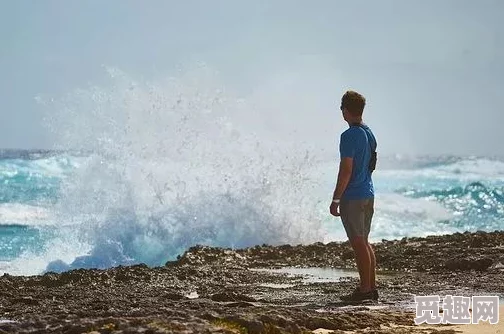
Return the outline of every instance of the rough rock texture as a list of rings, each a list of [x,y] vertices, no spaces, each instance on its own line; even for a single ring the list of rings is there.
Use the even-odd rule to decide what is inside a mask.
[[[339,296],[352,290],[357,282],[357,278],[343,278],[337,282],[310,282],[302,277],[294,277],[251,268],[296,266],[305,267],[330,267],[353,268],[353,255],[347,243],[316,244],[304,246],[259,246],[241,250],[232,250],[198,246],[190,249],[177,260],[159,268],[150,268],[142,264],[105,270],[76,270],[60,274],[51,273],[30,277],[18,277],[7,275],[0,277],[0,319],[7,319],[14,322],[0,321],[0,332],[41,333],[303,333],[322,328],[341,332],[348,330],[371,333],[408,333],[414,330],[388,326],[413,325],[413,315],[411,308],[414,294],[468,295],[489,293],[504,295],[504,273],[502,264],[504,255],[504,232],[489,233],[469,233],[381,242],[375,245],[380,268],[397,271],[380,276],[379,287],[381,299],[378,304],[366,304],[342,307]],[[438,329],[440,333],[454,332],[445,326]]]
[[[441,236],[431,236],[424,238],[406,238],[390,241],[384,240],[374,245],[379,269],[386,270],[415,271],[485,270],[494,265],[500,263],[504,264],[504,231],[496,231],[489,233],[481,232],[471,233],[467,232]],[[167,265],[188,265],[213,264],[226,265],[233,264],[246,266],[250,268],[295,266],[300,267],[322,267],[351,268],[355,267],[353,252],[348,242],[333,242],[328,244],[318,243],[307,245],[292,245],[273,246],[265,245],[236,250],[198,246],[192,247],[176,261],[167,263]]]

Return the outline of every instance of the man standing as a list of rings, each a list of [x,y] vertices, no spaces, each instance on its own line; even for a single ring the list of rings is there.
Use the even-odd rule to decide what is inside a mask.
[[[378,300],[378,295],[375,280],[376,259],[372,248],[368,241],[369,232],[374,209],[374,190],[371,175],[376,163],[376,150],[377,142],[370,128],[362,123],[362,116],[366,101],[362,95],[354,91],[346,91],[341,100],[341,109],[344,119],[349,125],[349,129],[343,132],[340,139],[340,163],[337,184],[330,207],[330,213],[334,216],[340,216],[350,243],[354,251],[360,278],[360,285],[350,294],[340,298],[347,301]]]

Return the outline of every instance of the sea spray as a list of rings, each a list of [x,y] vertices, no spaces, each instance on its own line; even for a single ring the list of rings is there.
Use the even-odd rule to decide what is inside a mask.
[[[268,88],[262,87],[262,93],[240,98],[217,80],[218,76],[205,67],[191,71],[182,71],[173,78],[155,82],[136,81],[111,68],[109,81],[100,87],[93,86],[76,90],[59,99],[42,98],[48,128],[54,136],[57,151],[0,151],[0,273],[30,275],[49,270],[59,271],[81,267],[103,267],[142,262],[157,266],[177,256],[196,243],[234,247],[265,243],[289,243],[342,240],[346,238],[340,220],[328,215],[327,200],[333,192],[337,169],[337,131],[326,135],[335,141],[332,153],[320,153],[320,147],[311,147],[303,142],[315,143],[311,129],[297,124],[304,117],[313,117],[312,123],[327,122],[307,107],[312,101],[300,106],[288,99],[279,102],[278,90],[268,95]],[[377,194],[371,234],[371,241],[387,239],[468,231],[502,229],[504,220],[504,161],[487,157],[382,155],[379,166],[373,177]],[[278,127],[270,126],[272,112],[276,113],[274,123],[281,124],[283,133],[269,131]],[[297,130],[296,135],[286,139],[286,133]]]
[[[290,144],[280,145],[257,136],[241,121],[254,113],[263,118],[260,111],[247,108],[247,102],[233,97],[213,79],[215,74],[203,67],[197,71],[161,82],[153,83],[135,81],[117,70],[110,69],[112,85],[106,88],[94,87],[79,90],[46,106],[50,110],[45,121],[57,140],[57,149],[90,152],[89,157],[61,187],[60,199],[55,209],[57,220],[75,226],[79,242],[90,246],[90,252],[79,257],[69,264],[57,261],[48,266],[48,270],[64,270],[79,267],[104,267],[141,262],[156,266],[173,258],[192,245],[201,244],[229,247],[243,247],[266,243],[270,244],[312,242],[322,239],[321,222],[316,210],[317,200],[309,197],[317,183],[308,176],[314,161],[310,148]]]

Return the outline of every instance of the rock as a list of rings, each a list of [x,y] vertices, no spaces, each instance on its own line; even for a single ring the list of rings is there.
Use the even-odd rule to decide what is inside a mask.
[[[313,318],[309,318],[306,322],[305,325],[308,329],[313,330],[320,328],[329,329],[338,329],[335,323],[326,318],[322,317],[311,317]]]
[[[214,321],[218,319],[219,319],[219,314],[215,312],[206,312],[202,314],[199,317],[206,320],[210,321]]]
[[[227,304],[224,305],[227,307],[237,308],[248,307],[253,307],[254,305],[254,304],[247,302],[243,301],[240,301],[236,302],[231,302]]]
[[[263,323],[262,322],[255,319],[249,317],[245,318],[240,316],[231,316],[226,318],[227,321],[233,322],[237,324],[242,327],[246,328],[248,333],[251,334],[261,334],[265,332],[265,327]]]
[[[39,305],[39,301],[30,296],[26,297],[23,297],[14,299],[15,302],[21,303],[26,305],[33,306]]]
[[[412,312],[394,313],[381,309],[368,310],[363,307],[338,308],[330,303],[340,295],[353,289],[358,279],[354,277],[342,279],[336,284],[325,282],[298,284],[300,279],[248,269],[253,265],[288,267],[329,266],[348,268],[355,264],[349,243],[333,242],[327,245],[321,244],[289,246],[261,246],[240,250],[205,247],[199,247],[181,257],[188,262],[171,267],[151,268],[144,265],[119,267],[105,270],[77,270],[62,274],[50,273],[40,276],[24,277],[12,276],[0,277],[0,318],[18,319],[19,323],[0,323],[0,331],[22,333],[46,333],[50,331],[79,334],[93,330],[103,333],[158,333],[175,332],[198,333],[243,333],[246,328],[249,333],[299,333],[318,328],[345,330],[379,331],[380,324],[412,325],[413,319]],[[504,271],[499,270],[499,262],[504,263],[504,232],[489,233],[460,233],[455,235],[405,239],[404,243],[397,241],[386,241],[374,244],[379,265],[397,270],[395,274],[378,279],[382,306],[394,308],[411,303],[411,295],[426,295],[450,293],[469,296],[488,292],[500,294],[503,290]],[[212,324],[228,318],[237,320],[227,327],[220,328]],[[183,294],[190,291],[197,291],[201,298],[187,299]],[[410,269],[424,272],[407,273]],[[327,307],[330,312],[319,312]],[[277,288],[268,284],[288,287]]]
[[[68,325],[61,330],[66,334],[79,334],[84,333],[88,330],[87,329],[85,326],[79,325]]]
[[[251,297],[231,292],[224,292],[222,293],[218,293],[214,294],[211,296],[211,300],[219,302],[239,301],[254,302],[257,300]]]
[[[169,300],[178,300],[187,299],[184,295],[176,293],[170,292],[168,292],[164,294],[163,293],[162,297]]]
[[[17,326],[11,323],[0,323],[0,331],[11,333],[15,331],[15,329]]]
[[[495,269],[501,270],[504,269],[504,263],[503,265],[502,261],[498,262],[497,262],[492,265],[492,268]]]
[[[355,254],[353,250],[345,250],[341,256],[341,259],[344,260],[351,260],[355,258]]]
[[[451,270],[460,270],[464,271],[473,270],[483,271],[488,269],[493,263],[493,260],[489,258],[464,258],[462,259],[451,259],[446,262],[445,267]]]
[[[301,330],[300,326],[295,323],[291,323],[286,326],[285,329],[288,333],[297,334],[301,334],[302,332],[302,328]]]
[[[255,320],[250,320],[252,321],[248,321],[245,326],[250,334],[260,334],[264,332],[264,326],[262,322]]]
[[[179,262],[180,261],[167,261],[165,264],[166,267],[174,267],[178,266]],[[179,257],[178,259],[180,259]]]

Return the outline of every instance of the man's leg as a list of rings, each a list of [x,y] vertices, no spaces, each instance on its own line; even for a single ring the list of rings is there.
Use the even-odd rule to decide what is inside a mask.
[[[375,289],[376,287],[376,259],[373,248],[369,242],[365,242],[367,243],[368,252],[370,256],[370,281],[370,285],[371,289]]]
[[[365,222],[365,201],[359,200],[352,200],[348,201],[341,201],[340,208],[341,218],[351,245],[353,249],[360,278],[360,285],[358,291],[346,296],[341,297],[342,300],[361,300],[371,298],[367,295],[372,291],[371,284],[371,256],[369,252],[367,239],[368,233]]]
[[[371,291],[373,287],[371,282],[372,274],[372,261],[368,246],[369,245],[366,240],[363,236],[355,236],[350,239],[350,243],[354,251],[356,259],[356,263],[358,268],[360,279],[360,292],[366,292]]]
[[[374,212],[374,197],[368,200],[365,206],[365,220],[366,238],[366,242],[371,261],[370,270],[370,285],[372,289],[376,289],[376,259],[374,251],[371,245],[368,241],[368,236],[370,232],[372,219]]]

